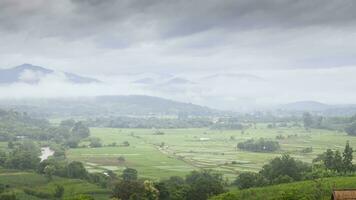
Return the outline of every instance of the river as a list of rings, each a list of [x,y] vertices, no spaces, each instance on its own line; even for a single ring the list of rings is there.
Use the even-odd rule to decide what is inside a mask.
[[[54,153],[55,152],[48,147],[42,147],[41,150],[41,154],[40,156],[41,162],[45,160],[49,157],[53,155]]]

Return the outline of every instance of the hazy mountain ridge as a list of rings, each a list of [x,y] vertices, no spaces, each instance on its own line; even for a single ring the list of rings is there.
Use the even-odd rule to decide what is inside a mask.
[[[0,84],[9,84],[18,83],[20,82],[34,84],[32,83],[37,83],[44,77],[48,75],[52,75],[56,73],[61,73],[63,74],[65,79],[70,82],[73,83],[96,83],[101,82],[98,80],[93,78],[87,77],[82,76],[71,73],[65,72],[59,72],[39,66],[37,66],[30,64],[23,64],[12,68],[4,69],[0,69]]]
[[[283,111],[299,113],[306,112],[310,112],[322,115],[333,116],[347,116],[354,115],[356,112],[356,105],[352,104],[327,104],[316,101],[296,101],[298,102],[294,102],[278,106],[276,109]]]
[[[106,96],[71,98],[45,99],[1,100],[0,104],[3,108],[12,109],[17,109],[31,113],[44,114],[48,116],[84,116],[89,117],[104,116],[148,116],[181,115],[202,116],[215,114],[220,112],[209,108],[189,103],[184,103],[180,102],[157,97],[138,95],[119,95],[115,96]]]

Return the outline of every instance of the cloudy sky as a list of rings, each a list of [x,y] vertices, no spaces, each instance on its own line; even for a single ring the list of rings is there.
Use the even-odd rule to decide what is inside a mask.
[[[356,1],[352,0],[191,0],[184,0],[60,0],[0,0],[0,68],[9,68],[26,62],[60,71],[65,71],[92,76],[111,81],[111,86],[97,86],[106,88],[97,91],[111,93],[144,93],[214,106],[222,104],[231,105],[253,102],[259,104],[269,104],[303,100],[315,100],[327,103],[356,103],[356,80],[356,35]],[[190,82],[169,88],[163,87],[165,79],[153,86],[137,87],[131,85],[133,79],[132,74],[143,74],[163,74],[181,78]],[[3,92],[9,92],[10,86],[0,88]],[[119,79],[126,80],[127,87],[123,86]],[[226,74],[237,75],[226,78]],[[214,79],[208,81],[207,76]]]

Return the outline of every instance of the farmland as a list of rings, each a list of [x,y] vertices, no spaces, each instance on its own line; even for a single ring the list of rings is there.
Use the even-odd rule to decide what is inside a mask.
[[[195,169],[210,169],[219,171],[223,173],[225,177],[231,180],[241,171],[257,171],[266,163],[273,158],[287,152],[292,156],[298,159],[309,163],[319,154],[329,148],[342,150],[347,140],[350,140],[351,145],[356,144],[356,137],[349,136],[342,132],[314,129],[307,131],[303,128],[299,127],[291,127],[267,128],[267,124],[257,124],[257,126],[249,128],[243,131],[239,130],[225,130],[197,129],[163,129],[159,131],[164,134],[154,134],[158,130],[148,129],[126,129],[104,128],[91,128],[91,136],[100,138],[105,147],[97,148],[82,148],[70,149],[67,153],[68,159],[83,161],[89,171],[95,172],[99,171],[112,170],[119,173],[126,167],[132,167],[138,170],[141,177],[156,179],[166,178],[172,176],[183,176]],[[263,138],[278,141],[281,147],[280,151],[267,153],[242,151],[236,148],[237,143],[251,139],[258,139]],[[131,145],[127,147],[120,146],[110,147],[108,145],[114,142],[119,144],[127,140]],[[312,147],[313,151],[309,153],[303,153],[302,149]],[[118,161],[118,157],[124,157],[125,161]],[[283,139],[276,140],[276,136],[282,136]]]

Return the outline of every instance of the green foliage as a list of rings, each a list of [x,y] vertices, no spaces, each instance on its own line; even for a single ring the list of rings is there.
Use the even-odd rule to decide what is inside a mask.
[[[173,176],[169,178],[169,179],[162,182],[165,186],[167,189],[169,193],[169,195],[168,195],[170,200],[182,200],[186,199],[188,193],[190,189],[190,187],[185,181],[183,178],[175,176]]]
[[[249,172],[241,172],[235,180],[233,184],[237,186],[237,187],[241,189],[245,189],[253,187],[258,187],[263,186],[268,184],[267,180],[259,173]]]
[[[353,150],[350,146],[349,141],[347,141],[343,154],[343,169],[345,173],[354,171],[353,166],[352,159],[353,161]]]
[[[154,183],[151,181],[146,180],[143,184],[144,184],[144,188],[145,190],[144,195],[143,195],[145,200],[157,200],[159,199],[159,195],[160,191],[156,188],[155,187]]]
[[[345,132],[350,135],[355,136],[356,136],[356,122],[354,122],[352,123],[345,128]]]
[[[145,190],[144,186],[142,182],[137,180],[128,180],[126,181],[121,181],[115,184],[113,188],[112,195],[114,197],[123,200],[129,200],[133,198],[134,197],[143,197]]]
[[[40,158],[39,160],[40,151],[39,147],[34,143],[31,141],[24,141],[23,143],[12,151],[10,153],[6,161],[5,166],[9,168],[20,169],[37,169],[38,164],[39,166]]]
[[[87,171],[82,163],[77,161],[73,161],[67,165],[67,173],[68,177],[73,178],[83,179],[87,178],[88,174],[88,172]]]
[[[304,128],[307,129],[311,128],[313,124],[313,119],[312,115],[308,112],[304,112],[306,113],[303,113],[303,120]]]
[[[132,168],[127,168],[123,171],[122,176],[122,177],[124,181],[128,181],[137,180],[138,173],[137,170],[136,170]]]
[[[280,146],[278,142],[276,141],[271,141],[260,138],[260,139],[256,141],[252,139],[248,140],[247,141],[238,143],[237,147],[240,149],[249,151],[258,152],[271,152],[276,151],[280,149]]]
[[[201,200],[205,200],[212,196],[219,194],[224,192],[224,182],[221,175],[222,174],[214,173],[211,171],[205,171],[205,170],[200,172],[196,171],[191,172],[186,178],[186,183],[190,186],[189,190],[187,194],[187,199]]]
[[[74,126],[71,131],[73,136],[79,138],[85,138],[89,136],[90,135],[90,131],[88,127],[82,122],[76,122]]]
[[[339,150],[337,150],[334,152],[330,149],[329,148],[326,152],[319,156],[323,163],[326,169],[334,171],[340,173],[344,173],[352,172],[354,171],[354,167],[352,162],[353,158],[353,150],[350,146],[349,142],[347,140],[342,156]]]
[[[44,169],[44,173],[46,177],[47,177],[49,181],[51,181],[53,177],[54,172],[55,174],[56,168],[56,167],[52,165],[47,165]]]
[[[6,187],[5,185],[0,183],[0,194],[4,192]]]
[[[54,197],[58,198],[62,198],[62,197],[64,193],[64,187],[61,185],[57,185],[59,184],[55,185],[54,196]]]
[[[34,190],[36,189],[25,188],[23,191],[27,194],[33,196],[44,199],[48,199],[53,197],[53,194],[40,191]]]
[[[2,193],[4,194],[0,194],[0,200],[17,200],[17,198],[15,194],[13,193]]]
[[[7,157],[7,153],[1,150],[0,151],[0,166],[4,166],[6,161],[8,158]]]
[[[76,196],[62,199],[65,200],[95,200],[92,196],[86,195],[78,195]]]
[[[95,148],[102,147],[102,143],[100,138],[94,137],[92,137],[88,140],[90,140],[90,142],[89,146],[93,148]]]
[[[304,148],[300,151],[303,153],[312,153],[313,152],[313,148],[311,147],[308,147]]]
[[[263,166],[262,170],[260,171],[261,175],[267,179],[270,183],[282,183],[287,180],[291,182],[292,181],[298,181],[303,179],[303,174],[309,171],[311,171],[311,167],[307,165],[307,164],[300,161],[296,160],[289,155],[285,154],[280,157],[278,157],[272,160],[267,164]]]

